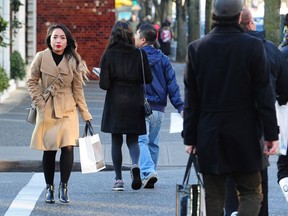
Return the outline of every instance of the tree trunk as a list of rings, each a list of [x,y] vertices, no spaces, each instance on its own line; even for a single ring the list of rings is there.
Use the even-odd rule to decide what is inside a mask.
[[[162,24],[168,16],[172,17],[172,6],[173,0],[161,0],[160,4],[159,5],[158,0],[153,0],[154,8],[155,6],[155,11],[154,22],[160,22],[158,23]]]
[[[177,29],[177,46],[176,57],[176,61],[180,62],[184,62],[186,57],[187,44],[186,29],[186,21],[185,4],[182,5],[182,1],[180,0],[176,0],[176,11]]]
[[[213,0],[206,0],[205,13],[205,34],[207,34],[211,29],[211,22],[212,8],[212,4]]]
[[[187,4],[188,22],[188,43],[197,39],[200,37],[200,0],[187,0]]]
[[[155,6],[155,11],[154,22],[159,22],[160,26],[161,24],[161,9],[160,5],[159,5],[157,0],[153,0],[154,8]]]
[[[160,2],[161,8],[161,24],[164,22],[168,15],[169,7],[169,0],[161,0],[161,4]]]
[[[265,7],[264,12],[265,10],[264,21],[264,28],[266,31],[266,35],[268,40],[270,40],[277,46],[278,46],[280,42],[279,39],[280,19],[280,8],[281,0],[265,0]]]
[[[138,0],[139,5],[140,3],[141,10],[139,12],[139,16],[142,20],[145,16],[150,15],[151,15],[151,7],[150,0]]]
[[[171,16],[172,18],[173,12],[173,6],[172,8],[174,0],[169,0],[168,3],[168,16]]]

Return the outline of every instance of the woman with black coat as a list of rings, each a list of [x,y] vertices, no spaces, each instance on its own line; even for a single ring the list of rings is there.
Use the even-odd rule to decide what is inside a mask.
[[[138,140],[138,136],[146,133],[145,117],[143,104],[144,100],[143,79],[142,64],[140,51],[142,52],[143,58],[145,80],[148,84],[152,82],[152,75],[146,53],[136,48],[134,42],[134,36],[133,31],[130,25],[122,21],[117,21],[113,27],[109,38],[107,47],[102,56],[100,65],[101,69],[100,82],[100,88],[107,91],[104,106],[101,126],[101,130],[107,133],[111,133],[112,139],[112,159],[116,175],[114,185],[112,189],[115,191],[124,191],[124,185],[121,169],[122,167],[122,153],[123,135],[126,134],[126,141],[129,151],[132,163],[131,173],[132,181],[132,189],[137,190],[141,188],[142,184],[140,173],[140,169],[138,165],[140,153]]]

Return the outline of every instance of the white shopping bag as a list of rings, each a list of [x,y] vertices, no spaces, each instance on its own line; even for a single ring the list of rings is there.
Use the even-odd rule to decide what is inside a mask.
[[[278,125],[280,129],[279,138],[279,147],[278,154],[281,155],[285,155],[287,154],[288,136],[288,105],[282,105],[280,106],[277,101],[275,105],[276,109],[276,112]]]
[[[89,122],[90,126],[85,125],[85,135],[83,138],[79,138],[79,149],[80,157],[81,169],[82,173],[90,173],[97,172],[105,168],[106,168],[104,159],[104,155],[101,142],[98,134],[94,134],[94,133],[93,129],[88,129],[91,135],[87,135],[87,131],[86,128],[92,127],[90,123]]]

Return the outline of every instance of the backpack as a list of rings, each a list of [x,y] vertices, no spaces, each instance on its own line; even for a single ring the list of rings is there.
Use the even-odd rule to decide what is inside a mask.
[[[168,43],[170,42],[172,38],[170,29],[168,28],[164,28],[161,30],[160,37],[163,43]]]

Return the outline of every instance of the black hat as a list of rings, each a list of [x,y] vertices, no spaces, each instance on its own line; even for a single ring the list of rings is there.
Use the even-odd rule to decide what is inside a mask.
[[[214,0],[213,3],[213,14],[220,17],[230,17],[238,15],[241,11],[243,7],[243,0]]]

